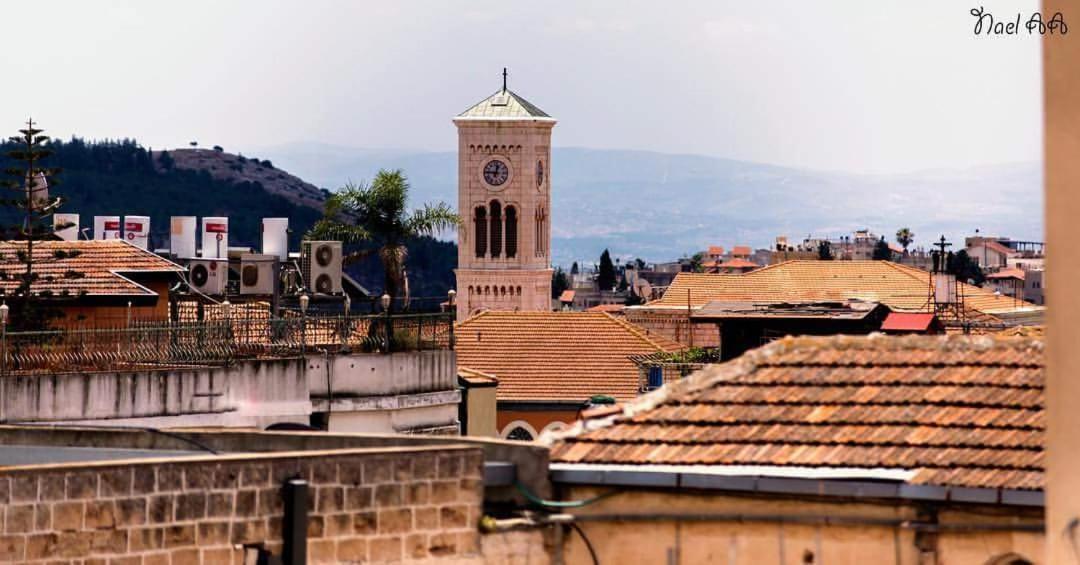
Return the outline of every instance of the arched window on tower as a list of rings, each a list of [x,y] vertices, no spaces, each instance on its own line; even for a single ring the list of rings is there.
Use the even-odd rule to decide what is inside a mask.
[[[475,254],[477,258],[482,258],[486,254],[487,248],[487,218],[486,209],[482,206],[477,206],[474,211],[474,222]]]
[[[502,253],[502,211],[500,203],[494,200],[490,204],[490,253],[493,258],[499,257]]]
[[[518,225],[516,208],[513,206],[507,206],[505,212],[505,226],[506,258],[512,258],[516,257],[518,237],[517,231]]]

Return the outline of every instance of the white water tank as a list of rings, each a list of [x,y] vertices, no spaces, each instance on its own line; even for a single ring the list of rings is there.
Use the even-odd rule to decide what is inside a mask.
[[[124,216],[124,238],[130,243],[142,249],[149,249],[150,218],[147,216]]]
[[[262,253],[266,255],[274,255],[282,262],[287,261],[288,257],[288,218],[263,218],[262,223]]]
[[[121,235],[121,224],[119,216],[94,216],[94,240],[120,239]]]
[[[174,257],[179,258],[188,259],[196,257],[196,242],[197,220],[196,216],[172,216],[170,222],[170,252]]]
[[[202,220],[202,258],[208,259],[217,258],[228,259],[228,217],[204,217]]]
[[[74,241],[79,239],[79,224],[80,218],[79,214],[67,213],[55,213],[53,217],[54,232],[56,236],[65,241]],[[60,227],[65,225],[69,227]]]

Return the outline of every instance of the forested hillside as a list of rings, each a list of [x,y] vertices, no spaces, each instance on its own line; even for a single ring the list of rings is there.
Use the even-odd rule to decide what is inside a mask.
[[[228,179],[207,169],[217,163],[235,162],[245,158],[215,150],[198,150],[207,157],[198,161],[207,164],[205,169],[194,168],[193,159],[185,159],[182,169],[168,151],[150,151],[132,140],[90,142],[75,138],[68,141],[52,141],[51,148],[54,152],[45,165],[62,169],[50,191],[66,198],[60,211],[80,214],[81,227],[91,227],[95,215],[143,215],[151,217],[151,245],[160,249],[168,246],[169,217],[181,215],[208,216],[228,216],[230,221],[230,245],[259,247],[262,217],[288,217],[290,221],[290,248],[297,251],[303,234],[321,215],[318,202],[309,197],[310,205],[300,205],[289,195],[271,193],[262,182],[268,178],[300,180],[274,168],[270,162],[249,159],[251,175],[233,169]],[[456,244],[423,238],[410,243],[408,268],[413,296],[444,296],[452,285],[456,258]],[[348,268],[348,272],[373,292],[381,290],[383,277],[378,259],[372,258]],[[12,146],[3,142],[0,146],[0,167],[16,166],[6,156]],[[0,208],[0,218],[6,225],[16,221],[14,209]]]

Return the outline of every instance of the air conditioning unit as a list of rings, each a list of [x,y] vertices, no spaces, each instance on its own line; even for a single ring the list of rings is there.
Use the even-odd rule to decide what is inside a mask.
[[[241,255],[240,261],[241,265],[240,272],[240,295],[271,295],[274,291],[274,268],[277,257],[274,255],[245,253]]]
[[[225,295],[228,276],[228,264],[226,260],[217,260],[199,259],[188,262],[188,283],[194,292],[212,296]]]
[[[338,241],[303,241],[302,246],[301,267],[305,285],[313,292],[317,294],[340,294],[342,290],[342,243]]]

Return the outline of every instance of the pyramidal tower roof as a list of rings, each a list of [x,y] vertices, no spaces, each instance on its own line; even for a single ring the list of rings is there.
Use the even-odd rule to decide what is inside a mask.
[[[507,72],[504,67],[503,74],[503,87],[488,97],[458,115],[455,119],[472,119],[489,120],[493,119],[528,120],[554,120],[549,115],[522,97],[507,88]]]

